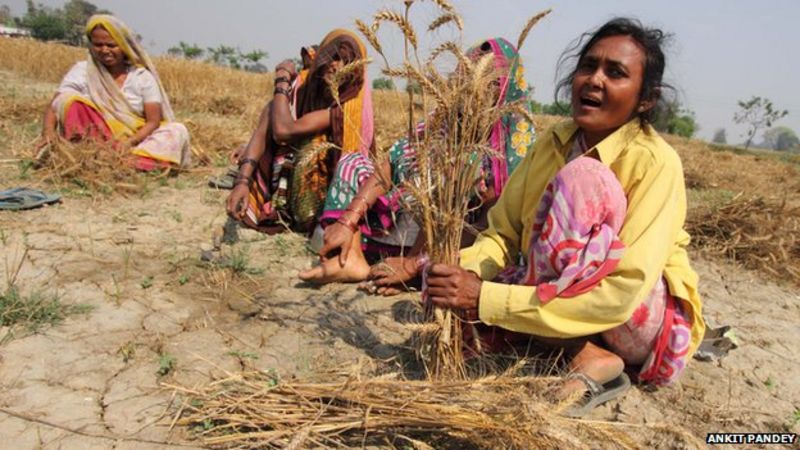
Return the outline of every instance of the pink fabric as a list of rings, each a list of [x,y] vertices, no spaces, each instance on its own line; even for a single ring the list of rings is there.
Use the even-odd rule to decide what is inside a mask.
[[[622,188],[611,171],[600,162],[588,157],[578,157],[565,166],[547,187],[534,221],[534,232],[530,244],[529,267],[511,266],[496,276],[495,281],[510,284],[536,285],[538,295],[543,304],[557,297],[568,298],[589,291],[617,266],[625,248],[617,237],[624,221],[627,204]],[[679,378],[685,368],[690,340],[691,324],[678,299],[672,298],[662,277],[626,323],[600,334],[610,349],[629,365],[641,366],[638,377],[641,382],[657,385],[670,384]],[[477,324],[474,328],[479,334],[483,352],[495,352],[507,350],[530,339],[530,335],[514,332],[497,327]],[[466,327],[464,342],[474,343],[471,327]]]
[[[614,174],[599,161],[588,157],[579,157],[566,165],[547,186],[536,214],[530,246],[528,271],[521,284],[536,285],[539,298],[544,305],[555,297],[573,297],[589,291],[617,267],[625,248],[618,235],[626,215],[627,203],[624,192]]]
[[[505,152],[506,150],[506,140],[510,134],[502,120],[499,120],[493,125],[490,137],[490,145],[495,151],[500,152],[498,156],[492,158],[492,169],[494,177],[494,191],[496,196],[499,197],[509,177],[508,168]],[[503,74],[498,79],[500,90],[498,103],[503,103],[509,86],[508,66],[510,61],[503,57],[494,57],[494,64],[498,74]],[[505,55],[498,42],[494,38],[487,41],[491,45],[493,54],[497,56]]]
[[[112,134],[103,117],[99,112],[90,106],[80,101],[73,101],[67,108],[64,118],[64,137],[71,141],[80,140],[86,138],[97,141],[105,142],[112,139]]]
[[[67,107],[64,117],[63,129],[65,138],[71,141],[79,141],[85,139],[93,140],[99,142],[114,142],[113,135],[104,118],[97,110],[83,102],[76,100]],[[133,160],[133,166],[138,170],[144,171],[159,170],[171,167],[169,162],[157,160],[143,156],[136,155]],[[147,144],[147,139],[139,146]]]
[[[365,156],[369,156],[374,135],[374,114],[372,100],[372,90],[367,78],[366,71],[364,75],[363,89],[361,127],[361,145],[360,152]]]
[[[639,381],[656,385],[667,385],[677,380],[682,374],[686,366],[691,334],[691,324],[690,319],[681,306],[678,300],[667,293],[666,308],[662,326],[658,339],[650,355],[640,371]]]

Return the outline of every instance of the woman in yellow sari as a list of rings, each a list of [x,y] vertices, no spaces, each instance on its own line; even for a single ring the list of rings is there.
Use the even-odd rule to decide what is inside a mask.
[[[170,167],[185,167],[190,163],[189,135],[185,126],[176,122],[168,99],[153,63],[127,26],[116,17],[108,15],[95,15],[90,18],[86,26],[86,35],[89,42],[89,56],[87,60],[76,63],[62,80],[51,103],[45,110],[42,145],[55,142],[61,137],[71,141],[86,139],[115,142],[115,148],[135,154],[135,166],[142,170]]]

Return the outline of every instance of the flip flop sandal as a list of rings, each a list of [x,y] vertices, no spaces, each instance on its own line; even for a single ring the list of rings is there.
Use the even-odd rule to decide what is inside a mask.
[[[725,326],[714,328],[707,324],[706,332],[694,356],[695,359],[703,361],[715,361],[727,355],[732,350],[738,348],[738,341],[734,332],[730,326]]]
[[[0,192],[0,210],[9,210],[14,211],[32,209],[47,204],[55,203],[60,201],[61,196],[57,194],[50,195],[37,190],[26,188],[14,188]]]
[[[562,413],[565,417],[578,418],[583,417],[590,413],[593,409],[601,404],[619,397],[630,388],[631,384],[629,377],[624,372],[614,379],[602,385],[584,374],[577,372],[573,372],[566,377],[569,379],[577,379],[583,382],[586,386],[587,390],[583,397]]]
[[[219,176],[215,176],[209,177],[208,181],[208,185],[215,188],[228,190],[233,189],[238,171],[231,168],[229,168],[225,174]]]

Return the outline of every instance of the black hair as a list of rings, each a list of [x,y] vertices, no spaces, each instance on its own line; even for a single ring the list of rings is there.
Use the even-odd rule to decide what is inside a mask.
[[[563,73],[565,68],[569,69],[567,75],[560,78],[556,85],[555,96],[556,103],[561,98],[568,102],[571,91],[572,84],[581,61],[591,48],[602,39],[615,36],[629,36],[643,49],[645,56],[641,88],[639,94],[639,101],[655,101],[654,107],[638,114],[642,120],[651,123],[657,119],[659,112],[663,110],[669,102],[667,98],[667,91],[673,92],[674,88],[663,81],[666,60],[663,48],[672,36],[656,28],[645,28],[640,21],[632,18],[619,17],[610,20],[596,30],[582,34],[560,57],[558,63],[558,74]]]

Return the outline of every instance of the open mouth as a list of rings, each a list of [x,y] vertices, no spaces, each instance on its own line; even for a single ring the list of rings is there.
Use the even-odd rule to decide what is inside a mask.
[[[583,96],[580,98],[580,102],[582,106],[595,107],[599,107],[602,105],[602,101],[599,99],[594,97],[588,96]]]

